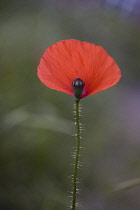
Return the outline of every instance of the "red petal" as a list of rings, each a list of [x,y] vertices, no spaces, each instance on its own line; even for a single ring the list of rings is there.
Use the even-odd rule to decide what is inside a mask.
[[[70,94],[74,95],[73,91],[72,82],[77,78],[81,78],[85,82],[85,86],[81,98],[93,94],[97,92],[108,88],[116,84],[119,80],[121,76],[120,70],[113,58],[109,56],[105,50],[101,47],[87,42],[83,42],[76,40],[69,39],[67,40],[61,41],[49,47],[44,54],[41,59],[40,63],[38,67],[38,76],[42,83],[50,88]]]

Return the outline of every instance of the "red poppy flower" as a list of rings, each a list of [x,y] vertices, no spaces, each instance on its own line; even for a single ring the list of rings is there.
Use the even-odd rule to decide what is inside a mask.
[[[100,46],[86,42],[84,42],[77,40],[70,39],[66,40],[60,41],[53,45],[48,48],[43,55],[40,61],[38,68],[38,76],[42,83],[50,88],[67,93],[68,94],[74,95],[74,92],[72,84],[76,79],[80,79],[84,84],[82,95],[79,97],[82,98],[88,96],[95,93],[106,89],[116,84],[120,80],[121,76],[120,70],[112,57]]]

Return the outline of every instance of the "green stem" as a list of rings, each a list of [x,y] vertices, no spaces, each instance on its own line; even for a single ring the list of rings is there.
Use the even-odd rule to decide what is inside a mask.
[[[79,160],[80,144],[80,138],[81,140],[80,133],[80,123],[79,108],[79,100],[76,100],[76,134],[77,132],[76,139],[76,147],[75,162],[74,169],[73,184],[73,188],[72,203],[72,210],[75,210],[76,204],[77,187],[77,178],[78,164]]]

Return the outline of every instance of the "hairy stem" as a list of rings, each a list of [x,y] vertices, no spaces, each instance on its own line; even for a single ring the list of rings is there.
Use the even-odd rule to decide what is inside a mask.
[[[72,203],[72,210],[75,210],[76,204],[77,187],[77,178],[78,164],[79,160],[80,144],[80,138],[81,140],[80,133],[80,121],[79,117],[80,119],[79,110],[79,100],[76,100],[76,147],[75,162],[74,168],[73,183],[73,188]]]

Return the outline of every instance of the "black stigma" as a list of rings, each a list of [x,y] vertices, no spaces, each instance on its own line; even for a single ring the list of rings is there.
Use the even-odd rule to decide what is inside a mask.
[[[84,87],[85,85],[85,83],[82,79],[78,78],[76,79],[72,82],[72,86],[75,87]]]

